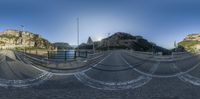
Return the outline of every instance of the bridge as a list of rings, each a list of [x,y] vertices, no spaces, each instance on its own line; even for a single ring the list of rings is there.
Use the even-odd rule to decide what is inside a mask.
[[[200,55],[197,53],[193,54],[184,52],[185,53],[173,53],[173,55],[167,56],[157,56],[152,53],[148,52],[143,52],[127,50],[122,50],[108,51],[91,54],[88,54],[88,58],[77,58],[76,60],[64,62],[56,62],[43,57],[38,57],[28,54],[20,52],[8,50],[2,50],[0,53],[0,94],[13,94],[11,95],[7,95],[2,99],[9,99],[18,97],[26,99],[29,98],[42,98],[40,97],[51,99],[57,98],[66,99],[87,99],[196,99],[200,97],[198,93],[200,90],[200,66]]]

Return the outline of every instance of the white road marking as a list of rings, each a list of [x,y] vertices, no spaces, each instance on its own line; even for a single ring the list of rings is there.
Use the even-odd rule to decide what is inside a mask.
[[[179,78],[179,79],[185,82],[188,82],[194,85],[200,86],[200,78],[195,77],[189,74],[185,74],[177,77]]]
[[[184,82],[186,82],[190,83],[194,85],[200,86],[200,78],[192,76],[193,75],[191,75],[187,73],[193,70],[198,66],[200,65],[200,63],[199,63],[192,68],[185,72],[181,72],[181,75],[178,75],[178,78]],[[175,64],[174,67],[175,69],[180,70]]]
[[[144,85],[149,82],[152,78],[147,76],[141,75],[143,76],[140,76],[135,79],[127,81],[119,82],[107,82],[94,79],[85,74],[85,72],[81,72],[75,75],[75,76],[78,80],[86,85],[87,85],[93,88],[105,90],[117,90],[132,89],[140,87]],[[105,58],[97,64],[96,63],[95,67],[99,64],[107,58]]]
[[[164,78],[173,77],[177,77],[181,80],[185,82],[188,82],[194,85],[200,86],[200,78],[192,76],[193,75],[188,74],[188,73],[196,68],[200,65],[200,62],[194,66],[191,66],[193,67],[187,70],[188,71],[183,72],[178,69],[178,68],[173,62],[173,68],[177,70],[179,70],[180,72],[176,74],[167,76],[154,75],[145,73],[140,71],[136,69],[134,69],[142,74],[153,77],[159,77],[163,78],[164,76]]]
[[[41,74],[37,77],[33,79],[19,80],[14,80],[0,79],[0,86],[3,87],[29,87],[34,85],[38,85],[42,83],[52,77],[52,74],[50,73],[45,73],[43,74],[44,73]]]
[[[127,53],[132,56],[140,59],[149,61],[162,62],[169,62],[182,60],[187,59],[194,57],[199,56],[199,54],[197,54],[185,57],[181,58],[175,58],[177,59],[173,58],[166,58],[166,60],[158,60],[161,59],[163,58],[159,58],[151,57],[152,55],[149,56],[152,58],[146,57],[147,58],[141,57],[141,54],[139,58],[138,55],[133,55],[137,53],[133,53],[125,51],[123,52]],[[146,55],[148,54],[143,54]],[[140,51],[140,53],[141,53],[141,52]]]
[[[84,70],[80,72],[85,72],[90,70],[94,67],[95,67],[101,63],[102,62],[109,57],[111,57],[109,56],[113,53],[110,53],[110,54],[103,58],[103,59],[93,66],[92,66],[89,68],[85,70]]]
[[[81,72],[85,72],[90,70],[94,67],[98,65],[96,64],[99,64],[103,61],[108,57],[110,56],[110,54],[105,57],[103,59],[93,66],[92,66],[89,68],[81,71],[77,71],[72,73],[53,73],[51,74],[63,76],[68,75],[73,75],[77,74]]]
[[[86,74],[82,72],[80,73],[75,75],[76,78],[84,84],[89,86],[93,88],[105,90],[117,90],[132,89],[140,87],[144,85],[150,81],[151,79],[150,77],[144,76],[140,76],[137,78],[133,80],[121,82],[110,82],[100,81],[92,78],[86,75]]]
[[[47,80],[53,76],[51,73],[45,71],[41,71],[43,72],[36,77],[32,79],[18,80],[13,80],[1,79],[0,77],[0,86],[3,87],[26,87],[30,86],[37,85]],[[7,52],[9,51],[6,51],[5,55],[6,57],[8,53]]]
[[[144,72],[139,70],[135,68],[130,64],[123,58],[122,58],[124,61],[136,71],[141,74],[152,77],[159,78],[165,78],[176,77],[182,75],[191,71],[195,69],[196,67],[200,65],[200,62],[191,68],[184,72],[180,72],[172,75],[157,75],[149,73]],[[159,62],[155,64],[155,67],[159,66],[160,62]],[[172,65],[176,65],[174,63]],[[174,67],[175,66],[173,66],[173,67]]]
[[[150,71],[154,71],[150,73],[146,73],[135,68],[133,67],[135,66],[133,66],[122,57],[121,57],[126,64],[132,68],[133,68],[133,70],[143,75],[150,77],[164,78],[172,77],[173,76],[163,75],[157,75],[153,74],[157,69],[160,64],[160,62],[155,63],[153,67],[152,67]]]
[[[104,55],[99,55],[95,57],[87,60],[83,60],[87,62],[89,60],[93,60],[98,58]]]

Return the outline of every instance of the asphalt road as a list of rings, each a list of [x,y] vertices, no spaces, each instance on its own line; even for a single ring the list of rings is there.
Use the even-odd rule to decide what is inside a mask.
[[[199,55],[187,58],[182,60],[170,61],[156,61],[145,59],[141,59],[131,54],[124,51],[113,51],[106,55],[102,58],[95,64],[91,66],[85,70],[81,70],[74,74],[53,74],[48,71],[44,71],[37,68],[33,65],[24,63],[16,59],[15,54],[11,51],[2,51],[0,58],[0,80],[0,89],[0,95],[1,99],[198,99],[200,96],[199,91],[200,93],[200,65],[200,57]]]
[[[42,82],[52,76],[51,75],[51,74],[45,71],[36,69],[35,67],[31,65],[25,64],[17,60],[15,54],[11,51],[7,50],[3,50],[2,52],[1,50],[0,63],[0,86],[5,87],[26,87],[32,85],[38,84]]]

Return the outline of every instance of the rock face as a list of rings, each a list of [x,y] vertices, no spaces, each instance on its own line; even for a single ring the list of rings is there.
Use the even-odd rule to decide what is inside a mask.
[[[38,48],[48,48],[52,47],[50,42],[47,40],[41,37],[40,35],[25,31],[24,32],[16,30],[15,30],[10,29],[6,30],[2,32],[0,32],[0,48],[3,49],[21,48],[24,47],[22,48],[26,47],[29,48],[33,47]]]
[[[188,34],[186,38],[184,38],[184,41],[200,41],[200,34],[189,34],[189,36]]]
[[[187,35],[186,39],[185,37],[184,40],[178,43],[178,48],[180,49],[181,48],[186,51],[191,52],[195,52],[200,51],[200,34],[189,34],[191,35]]]

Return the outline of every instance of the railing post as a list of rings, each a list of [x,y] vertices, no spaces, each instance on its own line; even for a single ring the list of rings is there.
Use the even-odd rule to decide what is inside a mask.
[[[76,51],[74,51],[74,59],[76,59]]]
[[[67,54],[66,56],[67,52],[68,51],[64,51],[65,55],[65,62],[67,59]]]
[[[36,55],[38,55],[38,52],[36,48]]]
[[[86,50],[86,54],[85,58],[87,58],[88,52]]]
[[[47,56],[49,60],[49,51],[47,51]]]

